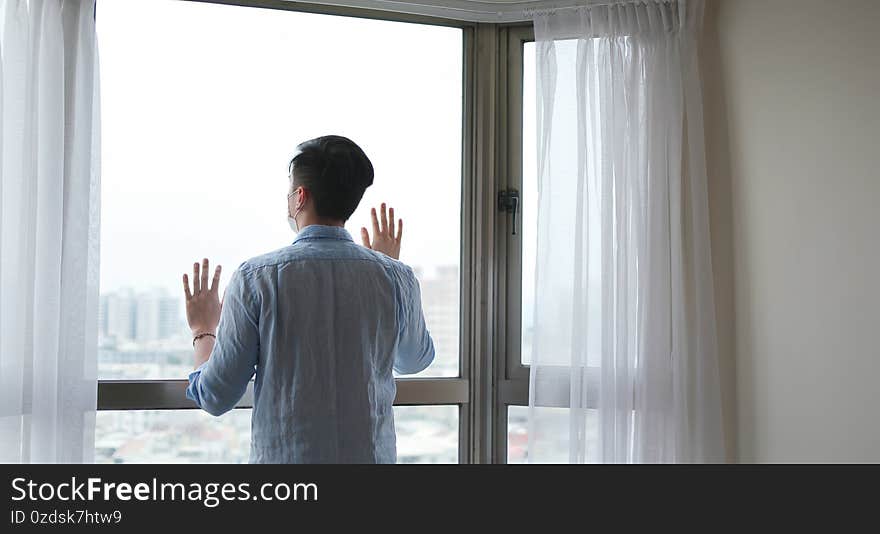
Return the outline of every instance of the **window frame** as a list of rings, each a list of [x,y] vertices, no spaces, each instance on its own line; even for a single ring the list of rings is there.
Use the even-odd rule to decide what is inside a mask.
[[[472,245],[473,239],[482,229],[482,225],[474,221],[472,215],[480,210],[473,209],[473,204],[479,202],[481,194],[474,186],[475,168],[473,164],[474,107],[475,48],[476,23],[426,16],[316,4],[299,3],[282,0],[179,0],[330,15],[455,27],[462,29],[463,70],[462,75],[462,147],[460,276],[459,375],[455,377],[396,378],[397,393],[394,406],[418,406],[457,405],[459,409],[459,463],[474,462],[476,445],[470,430],[474,425],[470,372],[476,357],[475,348],[482,344],[472,338],[486,333],[467,327],[474,320],[473,306],[482,300],[474,297],[474,291],[479,290],[479,284],[473,283],[473,256],[479,253]],[[97,380],[97,411],[174,410],[200,409],[185,396],[187,379],[125,380]],[[235,409],[245,409],[253,407],[253,380],[242,399],[236,404]]]
[[[500,318],[496,334],[499,358],[496,364],[498,387],[495,409],[494,440],[494,455],[496,463],[507,463],[508,439],[508,406],[528,406],[530,382],[530,367],[521,363],[522,307],[522,245],[521,218],[517,212],[517,234],[513,234],[512,217],[506,213],[500,213],[499,229],[496,244],[499,260],[495,275],[498,292],[498,307]],[[498,190],[523,191],[522,160],[523,50],[526,42],[535,41],[533,24],[523,25],[512,25],[502,28],[499,38],[500,51],[499,86],[499,129],[498,157],[500,176]]]
[[[507,187],[522,193],[523,187],[522,162],[523,124],[523,57],[525,44],[534,41],[533,27],[512,28],[508,33],[507,66],[507,141],[506,156],[507,168],[504,174],[507,178]],[[504,233],[506,251],[506,273],[507,297],[506,308],[507,342],[505,379],[519,381],[529,380],[529,366],[522,363],[521,358],[522,314],[522,245],[521,218],[518,212],[517,223],[517,235],[510,231]],[[511,221],[507,220],[509,229]]]
[[[419,15],[280,0],[179,0],[454,27],[462,29],[462,133],[459,371],[458,377],[397,378],[396,406],[458,405],[459,409],[459,463],[507,463],[508,405],[528,405],[529,367],[521,364],[521,239],[512,233],[509,214],[498,212],[497,193],[510,187],[522,191],[522,65],[523,43],[535,40],[531,22],[506,24],[477,23]],[[166,410],[199,409],[185,395],[187,379],[131,380],[98,380],[97,410]],[[244,410],[253,406],[253,380],[235,408]]]
[[[507,464],[509,406],[529,406],[529,394],[532,377],[540,375],[539,381],[561,384],[556,394],[544,395],[539,406],[543,408],[570,408],[569,385],[573,378],[586,385],[590,394],[585,400],[585,409],[597,409],[600,374],[600,367],[582,367],[580,377],[575,374],[576,369],[565,365],[540,365],[540,372],[533,375],[531,366],[522,363],[522,231],[513,236],[509,219],[502,227],[498,242],[500,260],[497,276],[499,292],[503,297],[498,310],[503,310],[499,330],[502,356],[498,365],[499,391],[496,409],[495,448],[496,459]],[[499,149],[505,179],[498,190],[508,189],[523,190],[522,160],[524,47],[526,43],[535,42],[533,25],[508,28],[502,54],[504,70],[502,77],[506,82],[502,100],[506,110],[503,126],[504,136]],[[518,229],[522,219],[517,216]]]

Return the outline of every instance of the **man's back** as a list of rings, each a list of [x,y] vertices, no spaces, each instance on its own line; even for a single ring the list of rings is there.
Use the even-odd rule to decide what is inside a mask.
[[[233,276],[225,294],[216,343],[209,360],[191,375],[188,395],[210,413],[221,413],[233,407],[256,369],[250,462],[260,463],[390,463],[397,460],[392,405],[396,391],[391,369],[411,374],[427,367],[434,358],[433,344],[424,323],[417,282],[409,266],[354,243],[342,227],[311,225],[302,230],[292,245],[243,263]]]

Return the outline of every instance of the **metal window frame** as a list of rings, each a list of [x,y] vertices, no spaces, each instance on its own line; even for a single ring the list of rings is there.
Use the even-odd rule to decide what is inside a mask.
[[[514,236],[510,217],[502,213],[496,244],[498,263],[495,275],[498,294],[497,307],[500,318],[496,332],[496,342],[498,347],[495,373],[499,377],[495,406],[493,455],[497,463],[507,463],[508,406],[513,405],[528,405],[530,369],[521,363],[522,265],[522,232],[518,231]],[[499,173],[502,178],[499,182],[499,190],[510,189],[522,190],[522,143],[523,47],[525,42],[534,41],[534,27],[530,24],[503,26],[499,40],[499,78],[504,81],[500,85],[498,109],[504,111],[498,114],[499,141],[498,146]],[[521,223],[523,217],[517,217],[517,225]]]
[[[299,2],[292,0],[179,0],[182,1],[241,6],[307,13],[391,21],[463,28],[474,27],[477,23],[439,17],[373,9],[341,6],[306,2]]]
[[[199,409],[197,405],[185,397],[185,391],[189,381],[176,379],[166,380],[100,380],[98,390],[98,410],[168,410]],[[467,403],[469,380],[454,378],[452,379],[396,379],[397,393],[394,404],[398,406],[441,405],[454,405]],[[253,381],[251,381],[242,399],[236,404],[235,409],[248,409],[253,407]]]
[[[523,65],[523,54],[524,44],[534,40],[533,27],[518,27],[509,29],[507,39],[507,97],[506,101],[507,137],[506,157],[507,167],[504,174],[507,178],[507,187],[523,191],[522,163],[523,153],[522,149]],[[507,343],[505,378],[509,380],[529,380],[529,367],[521,363],[522,297],[522,233],[505,232],[506,268],[505,278],[508,298],[506,304]],[[522,216],[517,221],[522,222]]]

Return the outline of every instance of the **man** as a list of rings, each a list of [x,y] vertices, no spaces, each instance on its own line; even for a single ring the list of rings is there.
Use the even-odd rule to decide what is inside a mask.
[[[411,268],[398,261],[403,224],[383,202],[379,214],[372,208],[372,241],[366,228],[361,229],[363,246],[355,244],[344,226],[373,180],[373,164],[353,141],[339,136],[326,136],[301,143],[289,167],[288,221],[298,235],[291,245],[244,262],[232,275],[221,305],[218,295],[220,265],[214,271],[212,285],[208,286],[209,260],[194,264],[192,291],[186,273],[183,277],[187,317],[193,336],[196,370],[190,374],[186,396],[212,415],[220,415],[233,408],[255,374],[250,461],[254,463],[395,463],[396,443],[392,406],[396,391],[392,370],[405,374],[420,372],[434,360],[434,345],[424,323],[418,283]]]

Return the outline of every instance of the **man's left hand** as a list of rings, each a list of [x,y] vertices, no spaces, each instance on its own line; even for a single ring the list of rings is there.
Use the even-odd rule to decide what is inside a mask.
[[[193,286],[191,291],[187,273],[183,275],[183,280],[186,303],[186,316],[193,335],[209,332],[215,334],[220,318],[221,304],[218,293],[221,265],[216,266],[210,288],[208,284],[209,260],[205,257],[200,270],[200,265],[197,261],[193,266]]]

